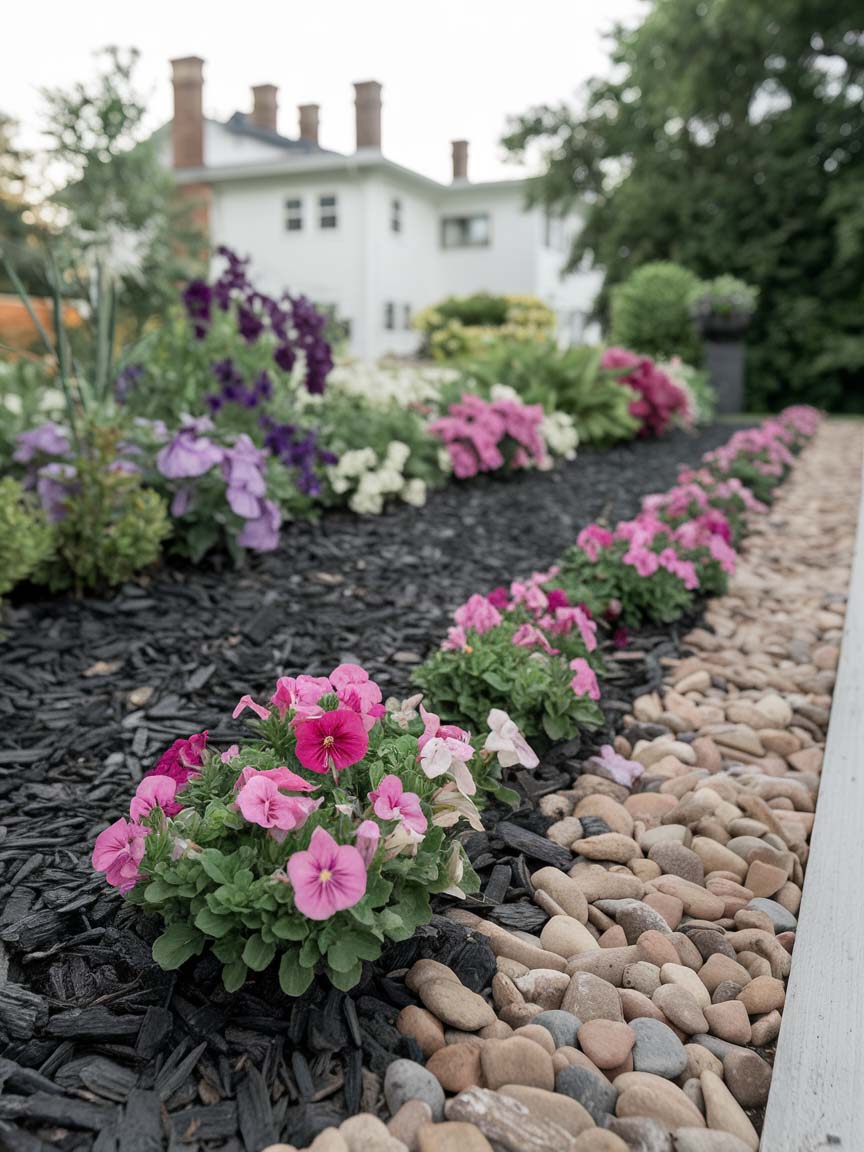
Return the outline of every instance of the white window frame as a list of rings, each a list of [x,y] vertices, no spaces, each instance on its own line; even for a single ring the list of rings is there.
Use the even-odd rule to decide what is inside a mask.
[[[490,247],[492,242],[492,229],[491,216],[489,212],[475,212],[466,214],[445,216],[441,218],[441,248],[448,250],[455,250],[467,248],[479,248]],[[486,234],[484,239],[478,241],[470,239],[470,228],[471,222],[477,220],[486,220]],[[460,225],[460,235],[456,242],[448,241],[448,225]]]

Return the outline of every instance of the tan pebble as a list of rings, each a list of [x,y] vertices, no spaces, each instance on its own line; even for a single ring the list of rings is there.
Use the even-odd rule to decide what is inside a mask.
[[[514,1003],[520,1004],[525,1002],[525,998],[512,979],[497,971],[492,980],[491,989],[494,1003],[498,1011]]]
[[[629,1145],[617,1135],[607,1130],[596,1129],[581,1133],[569,1147],[570,1152],[629,1152]]]
[[[400,1141],[392,1137],[381,1120],[369,1113],[361,1113],[346,1120],[340,1125],[339,1132],[344,1139],[349,1152],[379,1152],[407,1152],[405,1145]]]
[[[598,949],[597,941],[580,921],[570,916],[553,916],[543,927],[540,937],[540,941],[543,948],[565,958]]]
[[[681,932],[673,932],[669,938],[675,947],[681,964],[695,972],[699,972],[703,964],[702,956],[696,947],[687,935]]]
[[[681,901],[687,914],[699,919],[716,920],[724,915],[724,904],[722,900],[699,886],[676,876],[664,875],[653,881],[657,889],[664,893],[678,897]]]
[[[557,1074],[563,1067],[576,1066],[585,1068],[602,1078],[603,1074],[584,1053],[571,1046],[563,1046],[557,1049],[553,1057],[553,1066]]]
[[[705,1032],[708,1026],[706,1016],[690,991],[682,986],[670,983],[661,985],[655,992],[652,998],[653,1003],[661,1010],[671,1024],[687,1035],[691,1035]]]
[[[589,973],[617,986],[621,985],[625,968],[638,960],[638,948],[634,945],[621,948],[612,948],[600,949],[572,957],[567,963],[567,970],[572,974],[579,972]]]
[[[747,872],[747,866],[738,855],[726,847],[711,840],[706,837],[696,836],[693,840],[690,847],[702,860],[706,873],[722,870],[734,873],[739,880],[743,880]]]
[[[667,1091],[656,1088],[636,1085],[621,1092],[616,1103],[615,1114],[620,1117],[633,1116],[648,1116],[673,1129],[685,1126],[704,1127],[704,1121],[700,1113],[679,1088],[677,1096],[671,1096]]]
[[[627,947],[627,942],[626,935],[623,928],[616,924],[614,924],[601,934],[597,941],[598,945],[602,948],[612,948]]]
[[[661,870],[657,864],[653,861],[648,859],[637,859],[627,862],[634,876],[646,884],[661,874]]]
[[[682,1079],[698,1078],[702,1071],[709,1070],[720,1076],[723,1074],[723,1063],[719,1058],[703,1046],[697,1043],[689,1043],[684,1045],[688,1061],[687,1067]]]
[[[771,976],[771,966],[768,960],[764,957],[747,950],[743,950],[737,954],[737,959],[740,964],[747,969],[752,979],[761,976]]]
[[[677,897],[657,892],[649,892],[644,899],[644,903],[656,911],[665,919],[671,930],[676,930],[683,916],[683,902]]]
[[[790,732],[772,729],[762,730],[760,736],[766,751],[785,757],[800,750],[802,740]]]
[[[660,821],[663,815],[676,806],[676,798],[656,792],[647,792],[633,794],[625,800],[624,806],[634,820],[639,820],[649,823],[655,823]]]
[[[531,1040],[515,1036],[505,1040],[492,1040],[485,1043],[481,1051],[481,1065],[486,1084],[489,1088],[495,1090],[503,1084],[522,1084],[554,1091],[555,1077],[551,1055]]]
[[[748,869],[745,886],[752,891],[755,897],[772,897],[786,883],[787,877],[785,870],[755,859]]]
[[[692,746],[698,766],[705,769],[710,773],[719,773],[722,769],[722,756],[715,742],[710,737],[700,736],[693,740]]]
[[[500,1020],[496,1020],[495,1022],[480,1029],[476,1036],[482,1039],[501,1039],[509,1037],[513,1032],[512,1027]]]
[[[747,1010],[739,1000],[730,1000],[725,1002],[712,1004],[705,1009],[705,1016],[708,1022],[711,1034],[731,1043],[744,1045],[750,1042],[751,1036],[751,1028]]]
[[[423,959],[415,962],[405,977],[405,983],[409,990],[418,995],[421,984],[432,980],[449,980],[457,984],[461,983],[455,973],[445,965],[430,959]]]
[[[802,894],[801,889],[797,884],[787,880],[773,897],[773,898],[784,907],[793,914],[797,916],[800,906]]]
[[[610,797],[597,794],[581,800],[574,810],[574,816],[581,819],[583,816],[598,817],[604,820],[613,833],[618,833],[628,837],[632,836],[633,828],[633,818],[629,811]]]
[[[824,753],[822,747],[812,746],[791,754],[787,758],[789,765],[798,771],[817,774],[821,772]]]
[[[496,958],[496,970],[507,976],[514,981],[519,977],[524,975],[530,971],[527,966],[507,957],[500,956]]]
[[[519,1037],[523,1037],[537,1044],[551,1054],[555,1052],[555,1043],[551,1033],[544,1027],[540,1025],[530,1024],[519,1028],[514,1032],[514,1036]]]
[[[533,886],[546,892],[558,903],[565,913],[584,924],[587,920],[587,908],[589,899],[582,887],[557,868],[549,866],[532,873],[531,878]]]
[[[785,1000],[785,988],[782,980],[769,976],[758,976],[749,983],[739,994],[738,999],[744,1006],[750,1015],[761,1015],[783,1007]]]
[[[400,1034],[413,1037],[417,1042],[423,1055],[427,1059],[445,1044],[444,1029],[440,1021],[430,1012],[425,1009],[411,1005],[402,1009],[396,1021],[396,1027]]]
[[[701,1009],[705,1009],[710,1004],[710,995],[705,987],[693,970],[683,965],[672,963],[666,963],[660,969],[661,983],[666,984],[674,984],[684,988],[689,992]]]
[[[548,1009],[558,1009],[569,984],[569,977],[564,973],[553,970],[537,969],[517,978],[514,984],[526,1001],[539,1004]]]
[[[637,940],[637,946],[640,959],[659,968],[664,964],[669,963],[677,964],[679,960],[678,953],[667,935],[655,930],[649,930],[642,933]]]
[[[449,1045],[433,1054],[426,1063],[426,1067],[438,1080],[445,1091],[457,1094],[472,1086],[478,1086],[482,1084],[481,1069],[481,1054],[483,1049],[475,1044],[458,1043]],[[487,1043],[502,1043],[505,1041],[490,1041]]]
[[[492,1146],[477,1126],[467,1122],[447,1121],[439,1124],[427,1125],[419,1129],[417,1136],[418,1142],[418,1152],[492,1152]]]
[[[568,816],[547,828],[546,835],[551,841],[564,847],[568,847],[583,836],[583,829],[580,820],[573,816]]]
[[[423,1125],[432,1123],[432,1112],[428,1102],[418,1099],[412,1099],[405,1102],[394,1115],[387,1124],[387,1130],[393,1138],[401,1141],[411,1152],[415,1152],[418,1146],[417,1133]]]
[[[709,993],[713,993],[722,982],[733,981],[742,987],[750,981],[750,975],[746,968],[735,960],[719,952],[714,952],[708,958],[700,969],[698,974],[701,981],[705,986]]]
[[[321,1131],[309,1145],[308,1152],[350,1152],[350,1146],[348,1142],[338,1129],[331,1127]]]
[[[531,1115],[538,1119],[550,1120],[574,1136],[590,1129],[595,1129],[594,1121],[589,1112],[575,1100],[564,1095],[536,1088],[513,1084],[505,1084],[499,1090],[500,1094],[511,1097],[523,1105]]]
[[[648,996],[634,989],[621,988],[619,992],[619,997],[625,1022],[629,1022],[634,1019],[641,1018],[653,1018],[665,1023],[666,1017],[662,1010],[656,1006]]]
[[[579,1045],[587,1056],[602,1070],[618,1068],[625,1062],[632,1049],[636,1039],[636,1034],[627,1024],[603,1019],[594,1019],[582,1024],[578,1032]]]
[[[583,1023],[596,1019],[615,1021],[623,1021],[617,988],[599,976],[586,972],[575,972],[562,1002],[562,1010],[572,1012]],[[604,950],[604,954],[608,955],[611,950]]]
[[[666,843],[676,843],[688,846],[693,837],[688,827],[682,824],[662,824],[653,828],[648,828],[640,834],[639,841],[643,851],[648,852],[657,844]]]
[[[622,977],[622,984],[624,989],[633,989],[650,998],[661,982],[659,966],[643,961],[626,965]]]
[[[530,1023],[538,1015],[545,1010],[541,1005],[529,1002],[521,1004],[512,1004],[501,1010],[500,1015],[501,1020],[508,1024],[513,1030]]]
[[[710,1071],[706,1071],[701,1074],[700,1079],[705,1105],[708,1127],[727,1132],[738,1137],[754,1152],[758,1152],[759,1138],[749,1119],[723,1082],[716,1074]]]
[[[610,832],[586,838],[576,843],[574,850],[580,855],[592,860],[608,861],[626,864],[629,859],[642,857],[641,849],[634,839],[619,833]]]
[[[554,820],[560,820],[568,816],[572,812],[573,804],[572,800],[560,793],[541,797],[538,804],[541,814]]]
[[[751,1028],[751,1042],[758,1047],[766,1046],[774,1041],[779,1034],[782,1020],[780,1012],[773,1010],[767,1014],[758,1016],[753,1020]]]
[[[773,922],[766,912],[756,909],[742,908],[735,912],[734,917],[735,926],[742,930],[752,928],[768,932],[773,932]]]

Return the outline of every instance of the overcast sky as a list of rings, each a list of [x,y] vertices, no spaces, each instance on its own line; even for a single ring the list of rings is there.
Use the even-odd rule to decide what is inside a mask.
[[[205,58],[205,114],[219,119],[251,106],[250,85],[274,82],[280,89],[279,129],[286,135],[297,135],[297,103],[321,104],[321,144],[340,151],[354,149],[353,80],[375,79],[383,83],[383,148],[388,157],[442,180],[450,179],[449,140],[462,137],[470,141],[470,176],[476,180],[517,173],[505,163],[498,143],[508,115],[522,112],[535,103],[568,100],[587,78],[608,68],[603,34],[617,21],[633,23],[645,6],[638,0],[440,0],[422,5],[406,0],[240,0],[205,5],[198,0],[153,0],[129,4],[119,0],[42,0],[36,8],[14,3],[5,14],[0,56],[0,110],[21,122],[23,144],[38,147],[42,86],[66,86],[93,74],[93,52],[109,43],[141,49],[140,81],[149,99],[149,119],[153,128],[171,117],[170,57],[196,55]]]

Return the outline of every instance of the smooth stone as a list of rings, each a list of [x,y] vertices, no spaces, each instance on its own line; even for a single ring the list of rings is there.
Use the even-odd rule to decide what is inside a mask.
[[[617,911],[615,917],[617,922],[624,930],[627,943],[631,945],[636,944],[642,934],[649,931],[657,932],[663,935],[667,934],[671,931],[668,924],[661,914],[657,912],[648,905],[640,901],[626,901]]]
[[[661,983],[659,966],[646,961],[639,961],[625,967],[622,977],[622,984],[623,988],[636,990],[650,998]]]
[[[748,902],[747,909],[764,912],[770,917],[776,934],[797,930],[797,918],[782,905],[774,900],[762,897],[756,897]]]
[[[395,1114],[408,1100],[421,1099],[429,1105],[434,1120],[438,1121],[444,1118],[444,1092],[436,1077],[423,1066],[409,1059],[398,1059],[389,1064],[385,1072],[383,1088],[385,1099],[391,1114]]]
[[[413,1037],[417,1042],[424,1057],[428,1059],[432,1054],[445,1045],[444,1028],[440,1021],[428,1010],[410,1004],[401,1010],[396,1021],[396,1027],[400,1034]]]
[[[701,1074],[700,1079],[705,1105],[705,1109],[708,1127],[730,1133],[742,1140],[754,1152],[758,1152],[759,1138],[751,1122],[732,1094],[720,1078],[712,1071],[706,1071]]]
[[[746,1052],[750,1050],[740,1046],[706,1033],[707,1034],[698,1034],[691,1038],[691,1041],[700,1045],[708,1050],[719,1059],[723,1061],[727,1055],[733,1052]]]
[[[387,1124],[387,1129],[391,1136],[403,1142],[410,1152],[416,1152],[418,1147],[417,1134],[420,1128],[432,1122],[432,1114],[428,1104],[424,1101],[416,1099],[406,1102],[390,1120]]]
[[[613,832],[628,836],[632,835],[634,819],[624,806],[607,796],[600,794],[595,794],[581,800],[574,809],[574,816],[581,818],[587,816],[601,818]]]
[[[725,905],[721,899],[699,886],[677,876],[663,875],[653,882],[659,891],[678,897],[682,902],[686,913],[694,918],[712,920],[718,920],[724,915]]]
[[[633,1063],[636,1071],[650,1073],[670,1080],[680,1075],[687,1068],[687,1056],[682,1043],[670,1028],[659,1021],[649,1018],[638,1018],[630,1021],[630,1026],[637,1036],[633,1049]]]
[[[472,1088],[447,1102],[445,1110],[448,1121],[464,1122],[480,1130],[498,1152],[524,1152],[528,1149],[537,1150],[553,1148],[566,1152],[574,1152],[575,1139],[559,1126],[545,1119],[541,1120],[531,1115],[525,1106],[512,1098],[486,1089]]]
[[[652,1001],[673,1025],[690,1036],[708,1030],[709,1024],[700,1006],[690,992],[682,986],[674,984],[664,984],[655,991]]]
[[[676,897],[657,892],[649,892],[642,901],[661,915],[671,930],[677,930],[684,914],[683,903]]]
[[[670,938],[670,933],[662,933],[652,930],[648,930],[641,935],[638,940],[639,957],[646,962],[661,968],[665,963],[679,963],[678,953]]]
[[[572,975],[578,973],[589,973],[617,986],[621,984],[625,968],[639,959],[638,948],[634,944],[621,948],[610,948],[600,949],[572,957],[566,962],[567,972]]]
[[[621,988],[619,992],[619,996],[625,1021],[629,1023],[632,1019],[643,1018],[652,1018],[664,1022],[666,1018],[661,1009],[657,1007],[649,997],[634,989]]]
[[[676,875],[690,882],[701,885],[704,880],[704,867],[701,859],[693,850],[677,842],[666,842],[662,841],[652,846],[648,854],[649,858],[660,866],[662,874]]]
[[[493,1040],[485,1042],[480,1052],[481,1065],[486,1087],[495,1090],[503,1084],[522,1084],[552,1091],[555,1084],[555,1077],[551,1055],[539,1045],[524,1037],[514,1036],[503,1040]]]
[[[567,1095],[538,1088],[515,1084],[505,1084],[498,1090],[501,1094],[516,1100],[526,1108],[530,1114],[540,1119],[549,1120],[575,1136],[584,1131],[595,1128],[595,1123],[590,1113],[576,1100]]]
[[[614,899],[627,898],[640,899],[644,894],[644,884],[635,877],[626,873],[615,873],[599,867],[585,867],[581,864],[577,864],[571,870],[569,878],[577,885],[589,904],[600,899]],[[560,899],[558,903],[565,907]],[[554,896],[554,891],[549,893]],[[531,877],[533,881],[536,875]]]
[[[631,1152],[627,1144],[617,1135],[607,1130],[594,1129],[583,1133],[574,1140],[571,1152]]]
[[[732,981],[742,986],[750,982],[750,976],[747,970],[733,958],[723,953],[715,952],[708,957],[698,973],[699,978],[709,993],[713,993],[716,987],[723,982]]]
[[[710,1032],[718,1037],[731,1043],[745,1045],[751,1041],[751,1027],[746,1008],[737,999],[714,1004],[705,1009],[705,1017],[708,1022]]]
[[[457,1094],[473,1086],[481,1084],[481,1047],[475,1044],[455,1043],[440,1049],[427,1060],[426,1067],[436,1078],[446,1092]],[[508,1042],[506,1041],[489,1041],[490,1044]]]
[[[474,1124],[457,1121],[447,1121],[443,1123],[425,1126],[418,1131],[418,1152],[492,1152],[492,1146],[480,1130]]]
[[[772,976],[757,976],[744,987],[738,996],[738,1000],[742,1003],[750,1015],[760,1015],[781,1009],[785,1002],[785,987],[783,981]]]
[[[615,986],[600,977],[587,972],[575,972],[562,1001],[561,1010],[571,1012],[584,1023],[589,1020],[600,1019],[623,1022],[619,998]]]
[[[539,889],[545,892],[570,916],[584,924],[587,920],[587,911],[588,901],[585,893],[580,886],[557,868],[547,866],[531,874],[531,881],[535,889]]]
[[[688,1063],[686,1071],[684,1075],[688,1078],[698,1078],[702,1071],[710,1070],[722,1076],[724,1068],[723,1062],[706,1048],[699,1044],[691,1042],[685,1045]]]
[[[455,972],[445,965],[430,959],[422,959],[415,962],[404,978],[406,987],[415,994],[419,994],[419,990],[422,984],[431,980],[445,979],[461,985],[461,982]]]
[[[602,1070],[614,1069],[624,1064],[632,1049],[636,1038],[632,1029],[624,1023],[603,1019],[595,1019],[584,1022],[578,1032],[578,1042],[584,1053]]]
[[[548,920],[541,931],[540,942],[543,948],[567,959],[572,956],[595,950],[599,947],[596,939],[580,921],[568,915],[555,915]]]
[[[574,849],[578,855],[590,859],[625,864],[631,859],[642,857],[642,852],[637,842],[628,836],[613,832],[608,832],[575,842]]]
[[[779,1034],[782,1018],[778,1010],[774,1010],[769,1013],[758,1017],[752,1022],[751,1031],[751,1043],[758,1048],[772,1043]]]
[[[548,1030],[538,1025],[532,1023],[521,1027],[516,1030],[513,1035],[516,1037],[522,1037],[540,1045],[546,1051],[551,1055],[555,1052],[556,1048],[554,1040]]]
[[[712,1003],[707,989],[693,969],[681,964],[668,963],[661,966],[661,983],[679,985],[687,990],[702,1010]]]
[[[731,1093],[742,1108],[749,1109],[761,1107],[767,1102],[772,1076],[772,1067],[756,1053],[749,1052],[731,1053],[723,1060],[723,1078]]]
[[[720,983],[716,986],[712,994],[712,1004],[721,1004],[730,1001],[736,1000],[742,989],[743,985],[733,981],[727,980]]]
[[[647,1116],[674,1129],[684,1125],[696,1126],[702,1118],[698,1110],[679,1088],[677,1097],[646,1087],[637,1085],[625,1089],[621,1092],[616,1105],[616,1115],[620,1117],[633,1116]]]
[[[696,1128],[678,1128],[675,1134],[675,1152],[749,1152],[750,1145],[732,1134]]]
[[[602,1126],[607,1115],[614,1113],[618,1092],[606,1079],[583,1067],[571,1066],[559,1071],[555,1079],[555,1091],[574,1099],[585,1108],[597,1125]]]
[[[576,1045],[578,1031],[581,1025],[581,1020],[570,1011],[558,1010],[547,1010],[533,1017],[532,1024],[546,1029],[552,1037],[556,1048]]]
[[[539,1004],[544,1008],[552,1010],[559,1008],[561,1001],[570,981],[568,974],[552,970],[536,969],[516,978],[514,982],[517,989],[525,997],[526,1001]]]
[[[320,1131],[309,1146],[308,1152],[350,1152],[349,1144],[338,1129],[331,1127]]]
[[[616,1117],[609,1122],[609,1131],[620,1137],[631,1152],[673,1152],[672,1136],[667,1126],[649,1117]]]
[[[494,1022],[496,1018],[495,1010],[478,994],[465,987],[461,983],[445,979],[432,979],[422,983],[418,991],[424,1006],[445,1024],[466,1031],[475,1031]]]

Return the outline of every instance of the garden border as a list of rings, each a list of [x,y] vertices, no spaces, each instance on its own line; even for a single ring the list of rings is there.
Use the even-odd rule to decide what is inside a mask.
[[[864,742],[864,464],[856,541],[842,645],[793,959],[760,1148],[764,1152],[819,1152],[826,1149],[857,1152],[864,1132],[864,983],[858,975],[864,942],[864,903],[860,898],[860,876],[855,864],[860,857],[860,824],[864,803],[864,770],[855,770]]]

